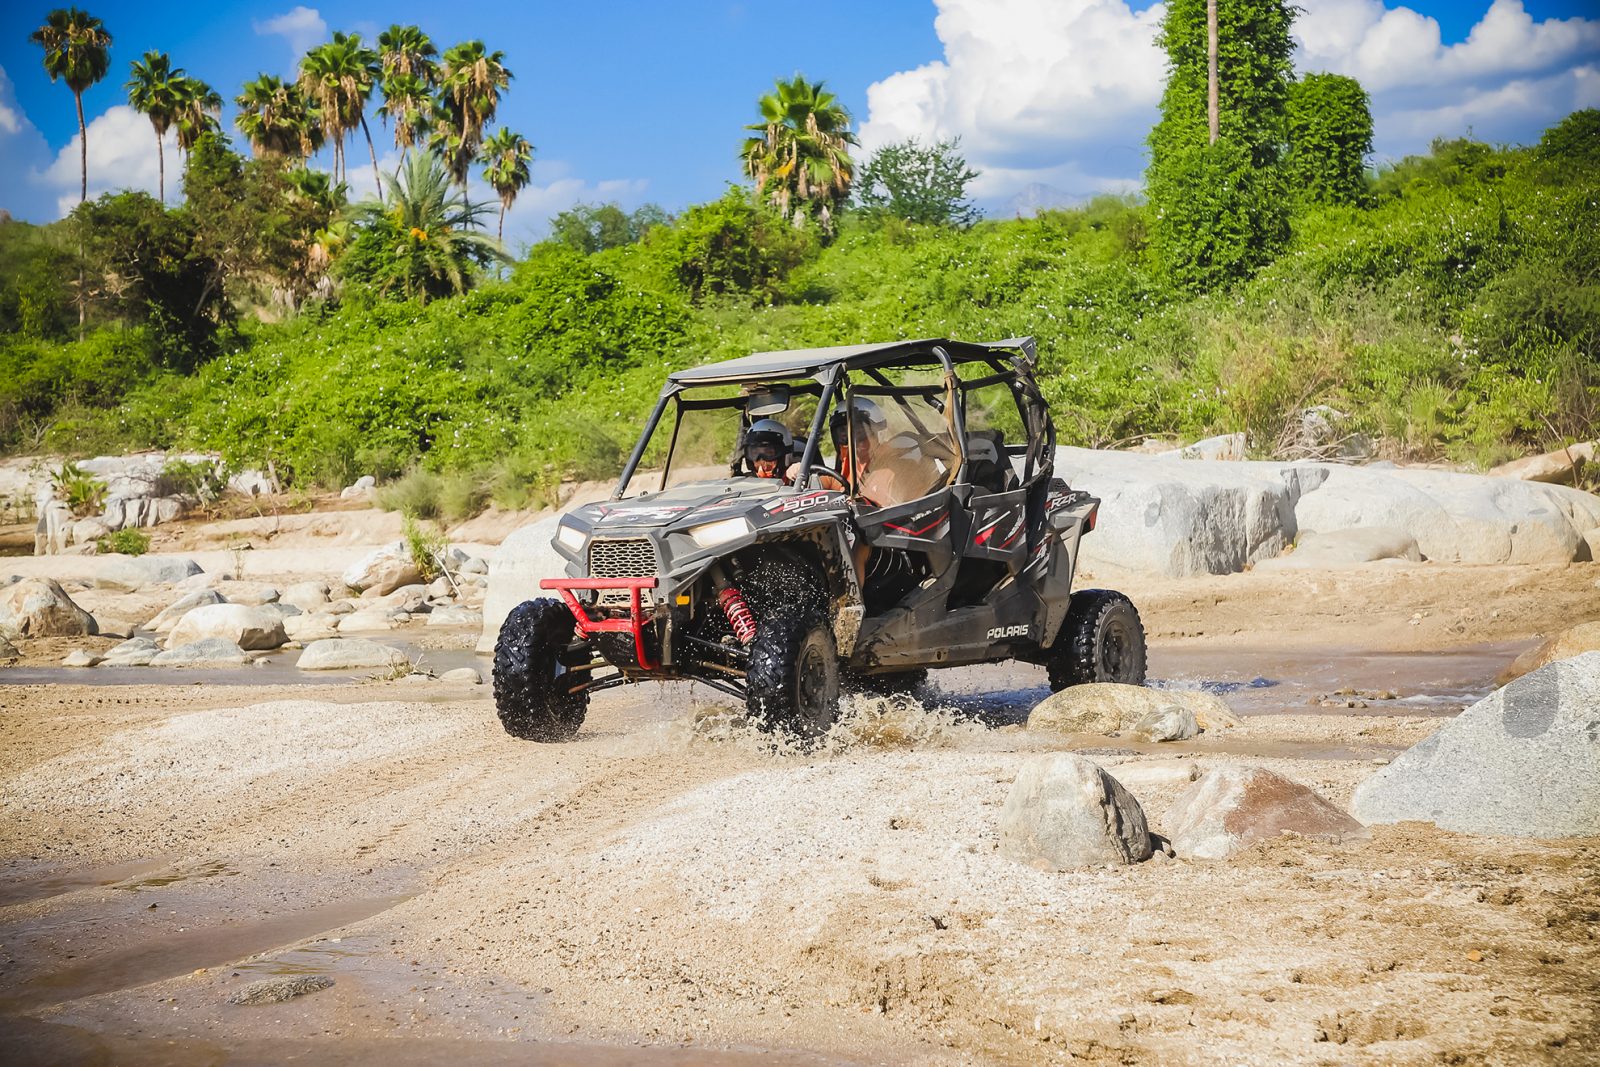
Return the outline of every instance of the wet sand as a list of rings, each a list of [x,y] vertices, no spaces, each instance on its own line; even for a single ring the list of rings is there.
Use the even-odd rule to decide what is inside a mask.
[[[644,685],[599,695],[577,740],[553,747],[512,741],[497,727],[487,686],[299,675],[282,656],[234,672],[64,671],[44,656],[1,675],[0,711],[0,1057],[9,1063],[433,1063],[453,1056],[484,1063],[1282,1063],[1593,1062],[1600,1054],[1600,840],[1545,842],[1453,835],[1419,824],[1374,829],[1364,842],[1267,842],[1224,864],[1155,860],[1132,867],[1045,875],[998,855],[995,820],[1020,762],[1037,751],[1071,748],[1130,778],[1155,830],[1193,771],[1227,761],[1272,767],[1344,805],[1358,782],[1485,691],[1503,664],[1561,618],[1539,616],[1535,606],[1578,604],[1600,569],[1587,565],[1509,591],[1459,633],[1432,634],[1391,583],[1348,575],[1279,581],[1286,605],[1343,596],[1347,612],[1320,648],[1260,607],[1268,581],[1175,583],[1137,595],[1153,632],[1152,679],[1221,693],[1244,725],[1179,744],[1143,745],[1121,738],[1032,736],[1020,724],[1047,689],[1037,667],[1002,665],[937,673],[934,694],[853,702],[841,727],[814,752],[780,748],[744,728],[725,697],[697,687]],[[305,973],[331,976],[333,987],[273,1006],[227,1003],[248,982]],[[439,669],[472,662],[470,633],[411,630],[388,634]],[[1436,587],[1465,589],[1473,576],[1434,575]]]

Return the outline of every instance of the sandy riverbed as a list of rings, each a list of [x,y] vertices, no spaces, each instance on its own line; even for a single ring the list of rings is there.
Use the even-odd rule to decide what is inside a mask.
[[[1489,686],[1495,670],[1542,631],[1600,614],[1599,566],[1375,568],[1324,574],[1252,574],[1175,583],[1125,580],[1155,635],[1154,678],[1218,689],[1245,715],[1245,726],[1178,745],[1135,745],[1118,738],[1038,738],[1017,725],[1044,692],[1041,671],[1017,665],[947,673],[930,699],[860,702],[820,752],[777,751],[742,728],[715,693],[648,686],[599,695],[577,741],[550,747],[510,741],[496,724],[486,688],[353,677],[307,686],[275,666],[157,686],[46,672],[46,684],[0,685],[0,1033],[7,1060],[183,1063],[315,1061],[426,1063],[454,1055],[491,1063],[797,1062],[1593,1062],[1600,1053],[1600,840],[1542,842],[1472,837],[1404,824],[1343,845],[1277,840],[1220,865],[1159,860],[1131,867],[1049,875],[1008,862],[995,851],[997,813],[1021,760],[1046,747],[1075,747],[1130,779],[1156,830],[1193,765],[1233,760],[1275,768],[1342,804],[1361,780]],[[248,981],[283,973],[330,974],[334,987],[279,1006],[233,1007],[226,998]],[[1357,708],[1322,708],[1317,697],[1345,686],[1398,694]],[[475,634],[443,632],[422,643],[460,657]]]

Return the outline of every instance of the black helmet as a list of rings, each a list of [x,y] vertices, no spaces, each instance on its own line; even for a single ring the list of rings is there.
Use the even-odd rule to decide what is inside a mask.
[[[876,439],[887,427],[887,422],[877,404],[867,398],[857,397],[851,399],[849,409],[856,436]],[[829,422],[830,434],[835,447],[843,446],[849,443],[846,430],[846,408],[842,405],[836,409]]]
[[[751,424],[746,433],[744,446],[746,458],[752,470],[759,459],[779,463],[785,463],[793,449],[793,438],[791,432],[781,423],[773,419],[761,419]]]

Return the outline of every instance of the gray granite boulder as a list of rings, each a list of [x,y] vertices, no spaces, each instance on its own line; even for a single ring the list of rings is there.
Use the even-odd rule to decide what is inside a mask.
[[[1052,695],[1033,708],[1028,717],[1027,728],[1031,731],[1108,734],[1132,729],[1146,716],[1174,707],[1191,714],[1198,729],[1213,730],[1236,726],[1239,721],[1220,697],[1200,691],[1155,689],[1118,683],[1091,683],[1070,687]]]
[[[1461,832],[1543,838],[1600,835],[1600,652],[1589,652],[1541,667],[1483,698],[1355,789],[1352,812],[1366,824],[1419,820]]]
[[[124,591],[135,591],[150,585],[175,584],[201,572],[202,568],[191,559],[181,557],[144,555],[135,557],[114,557],[99,567],[94,577],[95,586]]]
[[[283,591],[279,598],[280,603],[291,605],[307,613],[315,612],[330,602],[329,588],[326,583],[311,581],[292,584]]]
[[[189,592],[159,612],[144,624],[142,628],[159,633],[166,633],[185,615],[191,610],[201,607],[229,602],[222,594],[211,588],[206,588]]]
[[[0,635],[12,640],[52,636],[78,636],[95,635],[98,631],[97,623],[91,614],[78,606],[56,581],[45,578],[23,578],[0,586]]]
[[[345,670],[398,667],[409,664],[409,658],[398,649],[373,641],[346,638],[315,640],[305,647],[296,665],[301,670]]]
[[[1000,816],[1000,852],[1019,862],[1044,869],[1057,870],[1104,864],[1127,864],[1149,859],[1152,849],[1145,816],[1137,800],[1102,768],[1088,760],[1066,752],[1032,757],[1022,765]]]
[[[1148,712],[1137,721],[1131,729],[1132,736],[1137,740],[1149,742],[1165,742],[1187,740],[1196,736],[1200,732],[1195,713],[1178,705],[1168,705]]]
[[[235,643],[223,638],[209,637],[194,642],[178,645],[156,655],[150,661],[149,666],[220,667],[242,665],[246,660],[245,650]]]
[[[422,577],[421,571],[411,557],[409,549],[404,541],[396,541],[373,550],[351,565],[343,574],[341,580],[347,587],[364,592],[375,589],[374,596],[385,595],[401,587],[419,583]]]
[[[1335,841],[1365,832],[1361,824],[1308,787],[1263,768],[1226,765],[1205,773],[1184,791],[1166,812],[1163,824],[1176,854],[1187,859],[1222,860],[1258,841],[1272,839],[1286,833]]]
[[[104,666],[148,666],[161,651],[154,640],[143,637],[133,637],[107,650],[104,655]]]
[[[171,628],[168,644],[174,646],[209,638],[219,638],[233,643],[246,650],[268,650],[280,647],[287,639],[281,616],[265,609],[232,603],[210,605],[190,610]]]
[[[1331,531],[1327,533],[1305,532],[1293,552],[1277,558],[1258,562],[1255,569],[1261,571],[1280,569],[1331,569],[1344,568],[1382,560],[1421,561],[1422,556],[1414,537],[1404,530],[1390,527],[1366,527]]]

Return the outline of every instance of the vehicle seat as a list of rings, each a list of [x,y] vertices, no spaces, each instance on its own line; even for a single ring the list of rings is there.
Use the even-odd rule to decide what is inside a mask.
[[[968,481],[986,493],[1004,493],[1017,487],[1017,479],[1005,451],[1002,431],[998,430],[970,431],[967,436],[968,468]]]

